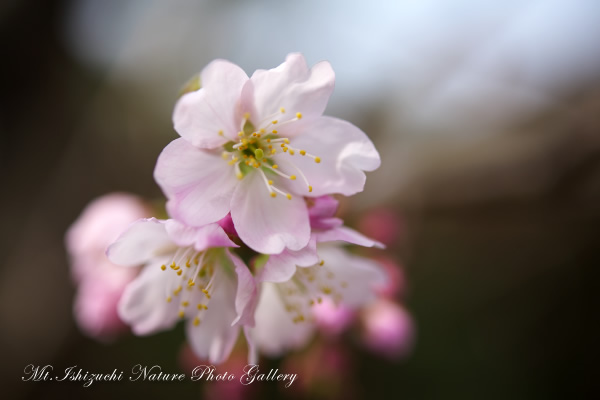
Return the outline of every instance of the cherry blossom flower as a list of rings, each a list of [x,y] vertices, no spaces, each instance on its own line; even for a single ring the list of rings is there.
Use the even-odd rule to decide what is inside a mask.
[[[175,108],[173,118],[175,130],[182,136],[170,143],[159,156],[154,177],[168,198],[167,210],[174,218],[194,227],[217,221],[230,212],[240,238],[255,251],[267,254],[279,254],[285,248],[296,251],[306,247],[310,237],[309,216],[304,198],[336,193],[348,196],[364,190],[365,172],[379,168],[381,158],[369,138],[357,127],[346,121],[322,115],[334,87],[334,72],[328,62],[321,62],[309,69],[303,56],[291,53],[283,64],[271,70],[258,70],[249,78],[241,68],[225,60],[214,60],[201,73],[202,89],[182,95]]]
[[[216,364],[225,360],[229,355],[238,336],[241,325],[253,325],[256,300],[256,285],[250,272],[242,260],[227,249],[236,246],[219,224],[215,223],[196,228],[188,227],[175,220],[159,220],[152,218],[138,221],[132,225],[108,248],[107,253],[111,261],[124,266],[145,265],[143,271],[126,289],[119,305],[119,313],[122,319],[128,323],[136,334],[144,335],[170,328],[180,319],[185,319],[187,336],[192,348],[198,356]]]
[[[74,315],[80,329],[87,335],[103,341],[112,340],[119,334],[126,331],[126,326],[117,315],[117,304],[125,288],[138,272],[136,268],[123,268],[112,263],[106,258],[105,251],[107,246],[118,237],[119,233],[132,222],[147,215],[149,209],[140,198],[133,195],[121,193],[111,193],[95,200],[88,205],[66,233],[65,243],[70,260],[72,276],[77,285],[77,291],[74,302]]]

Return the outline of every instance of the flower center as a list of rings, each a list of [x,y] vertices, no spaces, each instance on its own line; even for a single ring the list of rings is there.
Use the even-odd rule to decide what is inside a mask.
[[[163,264],[160,268],[168,274],[174,274],[169,276],[170,281],[167,286],[166,302],[179,301],[179,309],[178,314],[180,318],[189,317],[194,317],[193,322],[195,326],[199,325],[201,321],[200,317],[204,311],[208,309],[208,305],[215,287],[215,278],[217,274],[213,262],[213,257],[209,254],[210,250],[202,252],[198,252],[192,247],[179,248],[174,254],[170,265]]]
[[[306,315],[312,315],[310,308],[316,304],[321,304],[323,301],[323,296],[329,297],[337,304],[343,301],[343,293],[348,286],[347,281],[342,281],[336,282],[335,274],[324,265],[326,261],[322,260],[313,266],[300,268],[298,270],[291,280],[277,285],[280,296],[284,304],[286,311],[290,313],[294,324],[306,321]]]
[[[278,128],[298,121],[303,118],[301,113],[296,113],[295,117],[281,122],[277,119],[285,114],[285,108],[280,108],[279,112],[260,122],[257,129],[253,123],[249,121],[249,113],[245,114],[241,124],[241,129],[238,133],[238,142],[230,142],[225,145],[222,158],[235,168],[237,178],[241,179],[252,171],[258,171],[271,197],[276,198],[280,194],[291,200],[292,196],[275,185],[272,178],[296,181],[298,173],[305,185],[308,192],[312,192],[312,187],[299,167],[289,158],[279,158],[284,170],[275,160],[274,156],[284,154],[292,157],[297,153],[302,157],[310,157],[317,163],[322,162],[320,157],[309,153],[302,149],[295,148],[290,145],[290,138],[280,137]],[[218,134],[223,135],[222,130]]]

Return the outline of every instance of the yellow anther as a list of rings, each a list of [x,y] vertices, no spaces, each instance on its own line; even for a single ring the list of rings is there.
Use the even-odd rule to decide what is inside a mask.
[[[244,132],[240,131],[239,133],[238,131],[238,136],[241,137],[245,136],[244,135]]]
[[[312,186],[308,186],[308,191],[311,192],[312,192],[313,189]]]
[[[169,303],[172,301],[172,297],[170,296],[166,298],[166,302]]]
[[[261,136],[260,132],[258,135],[257,133],[257,137],[260,138]]]
[[[276,197],[276,193],[275,192],[271,192],[270,195],[271,197],[275,198]]]
[[[224,160],[227,160],[229,157],[229,153],[224,151],[221,156]]]
[[[191,279],[189,279],[188,284],[189,287],[191,287],[195,285],[195,282]]]
[[[266,130],[265,129],[261,129],[258,131],[262,134],[266,133]]]
[[[278,123],[278,120],[273,120],[271,123],[275,125],[276,124]]]
[[[283,151],[286,152],[288,151],[288,148],[287,147],[283,147]]]
[[[223,136],[224,134],[223,130],[219,130],[218,132],[219,136]]]
[[[290,149],[289,153],[290,155],[294,155],[295,154],[294,150]]]
[[[174,261],[170,266],[170,268],[174,269],[175,270],[176,269],[176,265]]]
[[[198,265],[199,263],[199,259],[197,256],[194,260],[195,265]]]
[[[272,132],[273,134],[277,134],[279,132],[277,130],[273,130]]]
[[[322,299],[323,298],[319,297],[318,296],[317,301],[320,305],[322,303]]]
[[[178,270],[177,273],[178,276],[181,276],[182,274],[182,270]]]
[[[285,113],[285,111],[286,111],[284,107],[281,107],[280,110],[281,113]]]
[[[315,161],[316,163],[320,163],[321,161],[320,157],[315,157]]]
[[[306,155],[306,151],[305,150],[301,150],[299,151],[302,156],[305,156]]]
[[[276,154],[276,149],[271,149],[271,154]]]
[[[295,180],[298,178],[294,175],[291,175],[290,178],[291,180]]]
[[[183,310],[180,310],[178,314],[180,318],[184,318],[185,314]]]
[[[286,194],[287,199],[289,200],[293,199],[292,198],[291,194]]]
[[[186,267],[189,268],[191,267],[190,259],[187,259],[187,260],[185,264]]]
[[[277,163],[276,165],[275,163],[272,167],[273,169],[277,169],[278,167]]]
[[[161,270],[164,270],[162,271],[166,270],[166,265],[161,265],[160,269],[161,267]]]
[[[320,266],[323,266],[325,262],[324,260],[321,260],[319,263]]]
[[[273,185],[273,181],[272,180],[268,180],[268,184],[271,185]]]
[[[269,143],[271,142],[271,139],[266,139],[266,142]]]
[[[182,301],[182,306],[185,307],[186,307],[190,304],[189,303],[188,301],[184,301],[183,303]]]
[[[312,306],[316,303],[315,302],[312,298],[309,302],[309,305]]]
[[[196,317],[193,322],[194,326],[198,326],[200,323],[200,319],[197,317]]]
[[[284,141],[285,144],[290,144],[290,143],[289,139],[285,138]]]
[[[257,133],[255,132],[251,134],[253,135],[251,136],[256,137],[257,135]]]
[[[202,291],[205,295],[207,298],[208,299],[212,298],[211,297],[209,293],[206,289],[202,289]]]
[[[302,113],[298,112],[297,111],[296,116],[299,120],[300,119],[302,118]]]
[[[178,295],[181,291],[182,290],[182,286],[179,286],[178,288],[174,290],[174,295]]]

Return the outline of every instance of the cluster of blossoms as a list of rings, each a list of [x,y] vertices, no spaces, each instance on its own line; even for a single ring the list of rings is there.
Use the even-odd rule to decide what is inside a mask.
[[[252,362],[259,354],[278,355],[306,344],[327,315],[327,310],[350,310],[365,306],[378,298],[377,289],[385,286],[389,276],[378,262],[349,253],[344,244],[383,248],[381,243],[345,226],[342,220],[335,217],[338,203],[333,194],[349,196],[363,190],[366,172],[380,167],[379,155],[369,138],[357,127],[345,121],[322,115],[334,87],[334,74],[329,63],[321,62],[309,69],[302,55],[292,53],[279,67],[269,70],[258,70],[250,78],[238,66],[223,60],[212,61],[199,75],[200,88],[184,94],[176,104],[173,116],[175,130],[181,137],[170,143],[158,157],[154,177],[167,198],[166,209],[171,219],[142,218],[130,224],[106,249],[110,268],[119,265],[124,273],[118,301],[118,315],[136,334],[145,335],[171,328],[180,320],[185,320],[188,342],[196,356],[216,364],[227,360],[241,332],[247,340]],[[68,246],[72,254],[78,233],[75,226],[68,234]],[[107,273],[103,267],[95,275]]]

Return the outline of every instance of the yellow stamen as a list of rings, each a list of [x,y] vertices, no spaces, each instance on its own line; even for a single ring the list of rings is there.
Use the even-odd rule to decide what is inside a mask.
[[[316,163],[320,163],[321,161],[320,157],[315,157],[315,159],[314,159]]]
[[[312,186],[308,186],[308,191],[311,192],[312,192],[313,189]]]
[[[200,319],[197,317],[196,317],[193,322],[194,326],[198,326],[200,323]]]
[[[185,307],[186,307],[190,304],[189,303],[188,301],[184,301],[183,303],[182,301],[182,306]]]
[[[166,270],[166,265],[161,265],[161,270],[164,270],[162,271]]]
[[[275,198],[276,197],[276,193],[275,192],[271,192],[270,195],[271,197]]]
[[[219,136],[223,136],[224,134],[223,130],[219,130],[218,132]]]
[[[295,180],[298,178],[294,175],[291,175],[290,178],[291,180]]]
[[[297,114],[296,112],[296,117],[299,119],[303,118],[302,117],[302,113],[298,112]]]
[[[292,198],[291,194],[286,194],[286,196],[288,199],[289,200],[293,199]]]
[[[180,310],[178,314],[180,318],[184,318],[185,314],[183,310]]]

